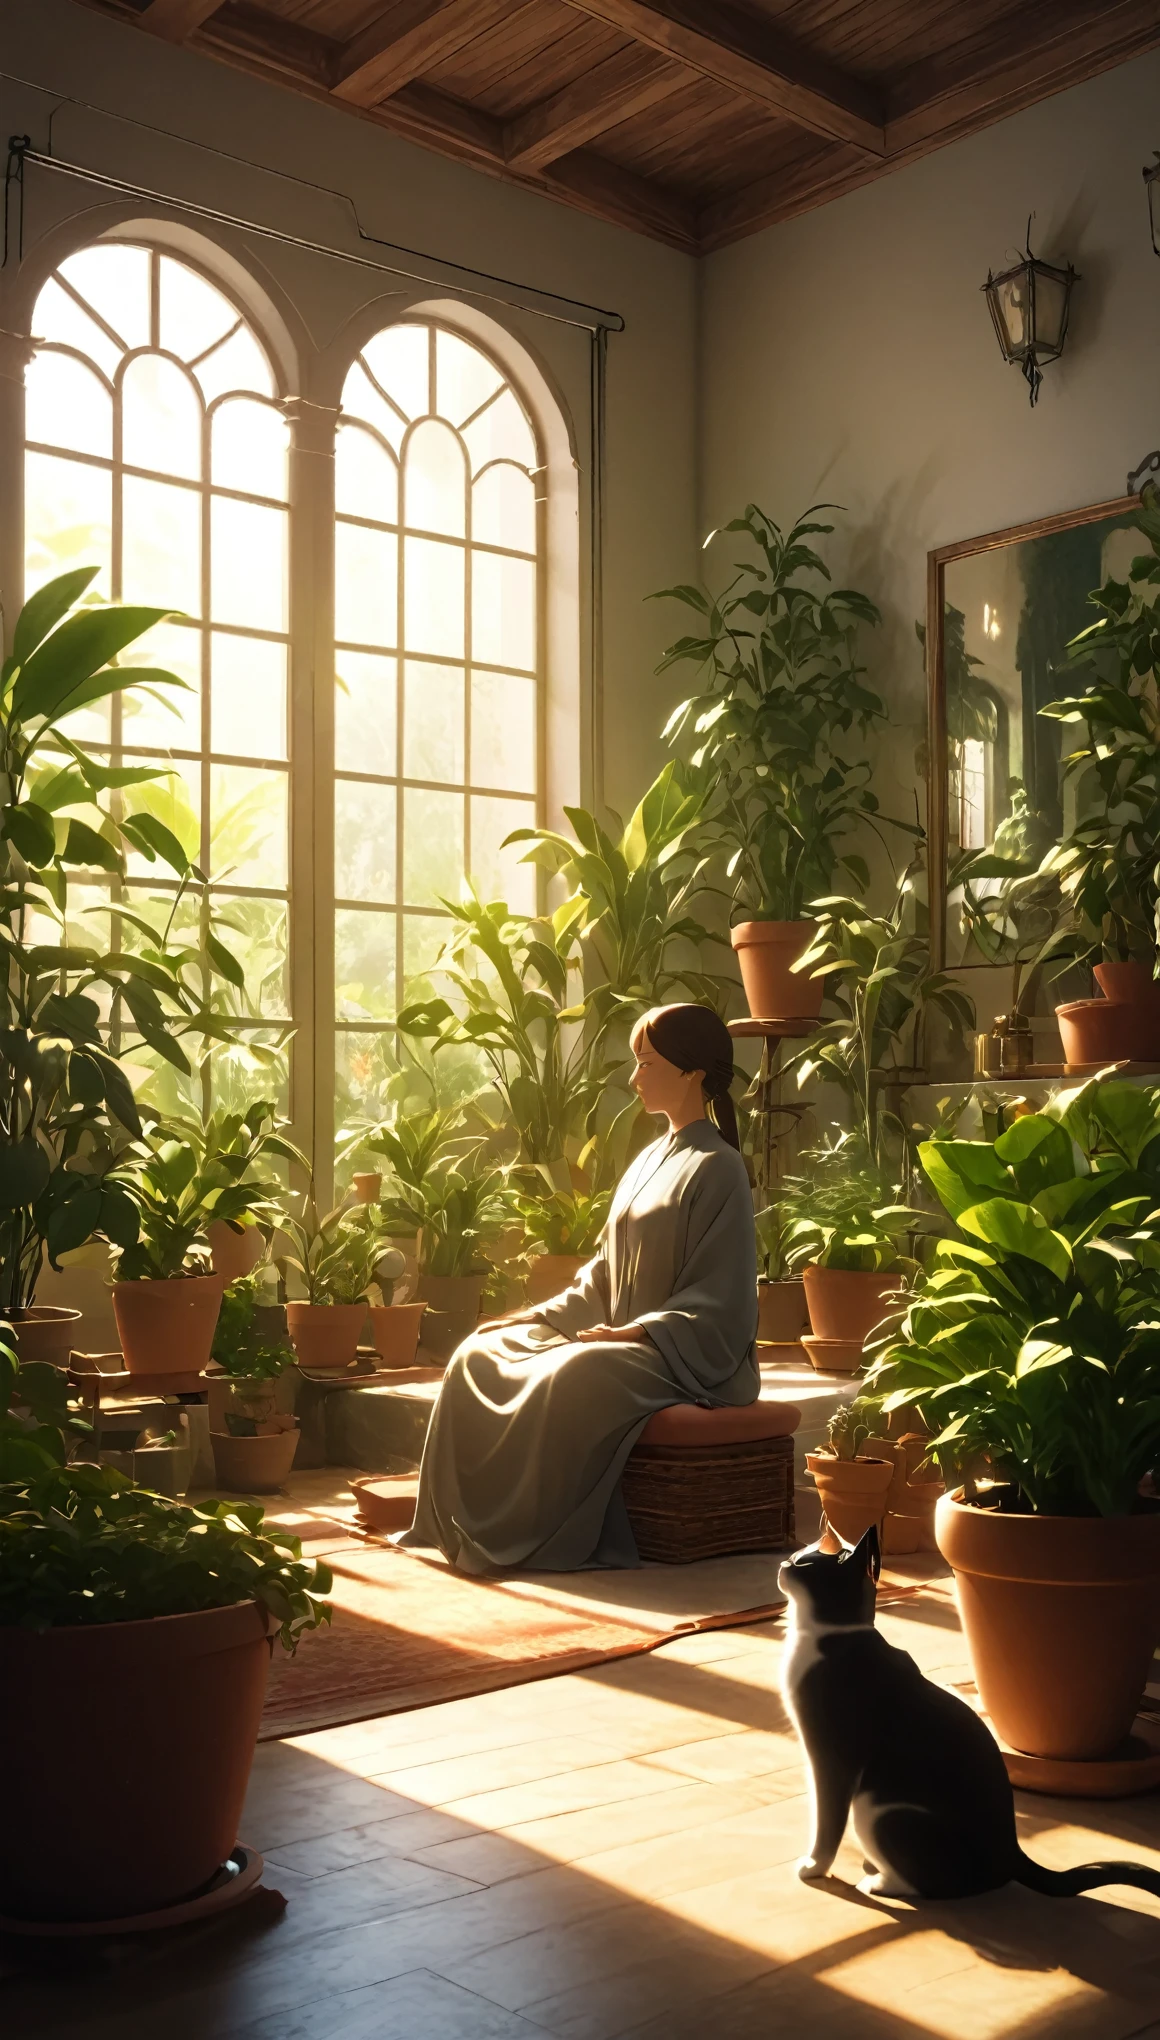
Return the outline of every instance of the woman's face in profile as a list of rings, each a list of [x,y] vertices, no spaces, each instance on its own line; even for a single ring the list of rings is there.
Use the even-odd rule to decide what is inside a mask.
[[[630,1081],[647,1113],[681,1118],[687,1114],[692,1101],[699,1101],[703,1072],[684,1072],[660,1055],[644,1035],[634,1049],[635,1065]]]

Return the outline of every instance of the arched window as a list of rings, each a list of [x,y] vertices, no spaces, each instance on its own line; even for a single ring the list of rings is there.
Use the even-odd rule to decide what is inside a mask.
[[[173,767],[171,777],[133,791],[133,807],[155,811],[207,873],[247,979],[235,1014],[238,1054],[214,1058],[219,1099],[236,1088],[269,1089],[272,1076],[248,1071],[245,1044],[278,1040],[277,1022],[288,1021],[288,752],[287,427],[267,353],[234,303],[191,264],[152,247],[109,240],[65,258],[38,295],[31,325],[37,351],[27,373],[26,532],[27,591],[70,567],[99,563],[98,590],[112,599],[171,607],[180,614],[151,632],[131,654],[137,663],[175,671],[189,691],[131,692],[82,713],[77,732],[118,764],[148,761]],[[129,865],[128,894],[162,891],[156,867],[139,860]],[[114,940],[136,940],[128,915],[114,917]],[[174,1103],[172,1072],[153,1088],[158,1102]],[[88,903],[110,899],[95,876]]]
[[[489,900],[503,896],[514,909],[535,910],[535,872],[500,844],[513,829],[535,823],[542,782],[541,510],[535,477],[542,464],[528,411],[502,370],[482,347],[437,323],[415,318],[384,329],[366,344],[346,375],[336,445],[335,959],[339,1114],[377,1103],[385,1038],[406,991],[432,964],[448,929],[438,901],[458,896],[466,875]]]

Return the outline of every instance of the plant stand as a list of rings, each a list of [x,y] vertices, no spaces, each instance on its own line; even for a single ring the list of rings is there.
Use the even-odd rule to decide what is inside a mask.
[[[762,1046],[754,1117],[759,1121],[760,1138],[755,1157],[754,1190],[760,1209],[768,1205],[781,1175],[775,1121],[787,1115],[796,1126],[806,1107],[786,1105],[783,1096],[782,1044],[787,1040],[803,1039],[816,1032],[820,1022],[815,1019],[793,1017],[759,1019],[747,1018],[727,1022],[728,1030],[735,1039],[760,1038]]]

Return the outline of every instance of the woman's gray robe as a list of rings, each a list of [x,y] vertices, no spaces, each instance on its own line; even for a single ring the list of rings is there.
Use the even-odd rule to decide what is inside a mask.
[[[626,1460],[648,1416],[673,1403],[752,1404],[761,1389],[756,1359],[756,1252],[751,1195],[742,1158],[706,1119],[648,1146],[629,1168],[617,1191],[599,1250],[571,1287],[537,1308],[537,1321],[481,1331],[460,1345],[444,1378],[424,1448],[414,1526],[397,1541],[414,1546],[437,1546],[463,1571],[478,1573],[640,1564],[618,1483]],[[580,1343],[570,1334],[603,1323],[647,1326],[647,1340]]]

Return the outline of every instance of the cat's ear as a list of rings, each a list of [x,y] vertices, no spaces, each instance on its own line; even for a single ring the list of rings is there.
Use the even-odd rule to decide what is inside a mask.
[[[864,1566],[867,1573],[877,1582],[881,1572],[881,1549],[877,1524],[871,1524],[857,1545],[853,1549],[853,1558]]]

